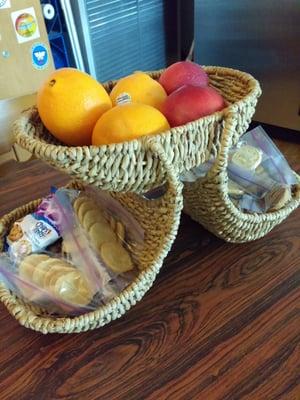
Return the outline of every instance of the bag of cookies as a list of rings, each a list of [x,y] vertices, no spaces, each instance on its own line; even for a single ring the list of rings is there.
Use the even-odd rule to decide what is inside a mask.
[[[74,315],[94,309],[103,304],[115,296],[131,282],[138,272],[135,266],[135,255],[143,245],[144,234],[142,229],[134,218],[122,207],[120,203],[105,193],[100,191],[91,189],[81,192],[69,189],[59,189],[51,194],[47,199],[42,201],[35,213],[29,215],[31,219],[24,218],[20,223],[25,220],[28,226],[25,232],[33,230],[30,222],[37,224],[35,218],[41,217],[54,227],[57,233],[56,241],[50,240],[38,248],[35,241],[30,241],[31,235],[27,234],[26,239],[28,243],[25,251],[20,251],[20,247],[12,246],[10,238],[16,229],[14,224],[7,237],[8,247],[6,253],[0,255],[0,277],[5,283],[17,296],[46,309],[50,312],[67,315]]]
[[[227,168],[228,174],[228,193],[233,203],[242,210],[259,213],[278,210],[291,200],[294,187],[297,183],[297,179],[295,174],[288,164],[283,155],[266,133],[260,126],[244,134],[236,145],[230,149]],[[199,178],[205,177],[216,160],[210,159],[206,163],[187,172],[181,175],[181,179],[186,182],[193,182]]]
[[[57,314],[72,315],[76,315],[90,310],[94,310],[98,303],[94,299],[95,293],[87,278],[73,265],[67,262],[63,259],[45,254],[33,253],[24,257],[19,264],[14,263],[10,257],[6,254],[0,255],[0,279],[16,296],[24,299],[24,301],[32,303],[47,310],[49,314],[53,313]]]

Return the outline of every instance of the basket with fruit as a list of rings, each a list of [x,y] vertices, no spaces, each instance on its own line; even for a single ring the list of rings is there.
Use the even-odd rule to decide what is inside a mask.
[[[234,141],[247,129],[254,111],[260,91],[259,83],[249,74],[231,69],[218,67],[202,67],[192,62],[179,62],[162,71],[147,74],[139,72],[119,80],[102,85],[86,74],[72,69],[62,69],[55,72],[50,76],[38,93],[37,106],[22,114],[13,126],[16,142],[39,158],[80,180],[107,190],[144,192],[165,182],[165,174],[159,169],[156,157],[144,148],[145,136],[151,135],[162,149],[178,173],[188,170],[204,162],[210,154],[216,152],[220,143],[220,138],[228,112],[234,106],[236,122],[236,130],[233,135]]]

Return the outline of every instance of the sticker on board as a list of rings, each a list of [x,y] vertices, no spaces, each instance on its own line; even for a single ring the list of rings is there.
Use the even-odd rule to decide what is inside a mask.
[[[22,43],[30,41],[39,38],[40,36],[38,24],[34,8],[30,7],[28,8],[12,12],[11,14],[12,20],[17,38],[18,43]]]
[[[32,63],[35,68],[40,70],[46,68],[48,64],[49,58],[48,51],[46,45],[42,43],[37,43],[32,46],[31,53]]]
[[[0,10],[2,9],[6,9],[11,7],[11,3],[10,0],[0,0]]]

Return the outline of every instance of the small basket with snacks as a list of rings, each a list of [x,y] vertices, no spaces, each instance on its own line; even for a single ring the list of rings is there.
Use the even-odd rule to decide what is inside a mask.
[[[100,327],[121,316],[140,300],[153,283],[158,272],[175,238],[179,223],[182,206],[181,184],[176,177],[170,164],[163,155],[159,162],[167,171],[167,190],[163,197],[149,201],[133,193],[107,193],[75,182],[66,189],[59,189],[45,199],[34,201],[11,212],[0,220],[1,241],[0,270],[0,299],[15,318],[25,327],[44,333],[67,333],[80,332]],[[155,143],[149,145],[153,151],[160,152]]]
[[[233,145],[236,121],[234,108],[228,115],[222,139],[217,154],[211,157],[208,162],[182,176],[184,182],[184,211],[207,229],[219,237],[229,242],[241,243],[255,240],[264,236],[285,219],[300,205],[300,177],[292,170],[279,150],[260,127],[246,133]]]

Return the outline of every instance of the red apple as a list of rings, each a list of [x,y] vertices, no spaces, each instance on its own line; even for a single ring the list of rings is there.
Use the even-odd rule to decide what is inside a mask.
[[[208,86],[202,87],[190,85],[186,85],[178,89],[167,97],[163,105],[161,110],[167,119],[171,127],[179,126],[221,110],[226,106],[223,98],[218,91],[213,88]]]
[[[182,61],[171,65],[162,73],[160,77],[159,82],[164,88],[168,94],[185,85],[204,86],[208,86],[208,76],[204,70],[201,66],[193,62],[189,61]]]

